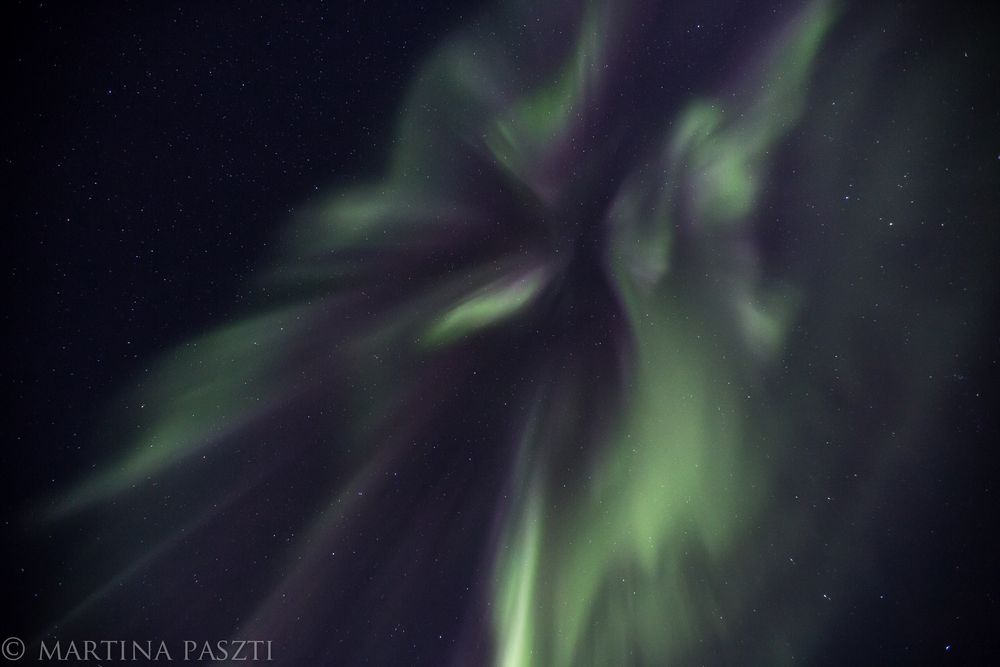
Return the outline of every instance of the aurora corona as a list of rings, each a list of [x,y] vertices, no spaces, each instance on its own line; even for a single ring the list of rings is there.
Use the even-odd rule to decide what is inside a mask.
[[[223,580],[254,580],[243,598],[247,611],[225,636],[270,640],[284,662],[408,664],[384,633],[327,629],[326,610],[335,605],[365,607],[382,629],[446,599],[464,631],[444,652],[453,664],[561,667],[588,665],[784,664],[809,651],[837,600],[817,614],[802,614],[804,600],[827,595],[833,574],[793,592],[780,583],[790,560],[828,571],[810,536],[821,529],[791,504],[807,471],[847,461],[806,454],[810,443],[841,441],[858,427],[854,412],[827,388],[871,381],[864,353],[880,343],[853,328],[859,302],[877,301],[905,327],[911,295],[880,279],[878,249],[890,232],[872,228],[873,211],[891,190],[871,167],[872,189],[855,210],[819,221],[804,208],[779,216],[784,191],[819,200],[833,196],[825,170],[845,159],[820,137],[838,122],[814,100],[836,97],[863,106],[864,59],[837,52],[836,29],[875,35],[854,9],[824,0],[752,13],[740,6],[701,10],[643,1],[507,2],[456,33],[429,58],[406,95],[385,174],[372,183],[326,194],[286,230],[279,258],[258,273],[259,308],[167,352],[149,377],[126,395],[129,448],[43,507],[50,522],[90,513],[113,517],[120,497],[159,516],[142,553],[60,622],[74,624],[147,568],[212,539],[249,558]],[[946,373],[950,357],[918,342],[896,360],[888,380],[910,407],[883,415],[894,433],[920,430],[920,410],[936,395],[920,378]],[[676,44],[712,13],[756,36],[704,50],[706,68],[673,56]],[[809,254],[842,262],[871,279],[861,300],[832,296],[845,292]],[[853,499],[842,499],[843,525],[827,526],[846,550],[865,488],[860,481]],[[871,451],[850,469],[885,470],[880,436],[867,433]],[[468,586],[456,591],[430,583],[438,566],[459,573]],[[297,518],[263,520],[279,488]],[[934,334],[962,344],[958,328],[943,324]],[[902,156],[888,135],[877,150]],[[863,235],[871,254],[848,247]]]

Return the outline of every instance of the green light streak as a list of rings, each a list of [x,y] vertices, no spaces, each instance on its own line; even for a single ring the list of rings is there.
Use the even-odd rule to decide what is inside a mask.
[[[287,386],[275,380],[274,370],[283,363],[282,343],[302,326],[302,309],[289,308],[222,327],[193,341],[161,361],[158,370],[148,382],[149,390],[142,390],[130,403],[139,413],[135,426],[140,432],[132,448],[115,463],[71,489],[48,509],[48,515],[55,517],[76,511],[144,483],[153,476],[178,463],[235,429],[247,424],[266,411],[275,399],[286,394]]]
[[[539,187],[534,171],[546,163],[543,154],[559,144],[581,118],[588,105],[588,98],[594,95],[600,86],[606,60],[608,12],[610,6],[591,2],[583,19],[574,50],[549,85],[541,87],[518,101],[509,112],[505,112],[495,122],[495,129],[487,136],[486,143],[494,156],[507,170],[522,181]],[[540,192],[544,199],[551,193]]]
[[[737,93],[737,102],[730,107],[720,103],[694,102],[682,115],[670,147],[675,169],[685,168],[693,185],[694,210],[701,223],[709,226],[735,223],[746,217],[757,203],[762,186],[762,175],[766,172],[770,149],[799,119],[804,108],[808,81],[816,55],[836,17],[836,11],[831,3],[817,2],[810,5],[786,32],[755,75],[747,77],[747,93]]]
[[[518,667],[522,665],[532,664],[532,651],[536,641],[533,608],[536,602],[536,584],[539,568],[539,545],[541,540],[542,526],[539,504],[539,495],[533,491],[528,493],[528,506],[520,528],[521,532],[511,546],[512,559],[506,563],[507,570],[503,579],[503,589],[499,591],[498,612],[497,618],[500,632],[508,639],[500,648],[496,663],[501,667]]]
[[[539,294],[546,281],[545,270],[536,269],[525,275],[517,278],[512,282],[508,279],[496,282],[483,288],[476,295],[466,298],[463,302],[451,309],[430,326],[423,338],[424,343],[431,346],[442,346],[489,327],[518,313],[530,304]]]

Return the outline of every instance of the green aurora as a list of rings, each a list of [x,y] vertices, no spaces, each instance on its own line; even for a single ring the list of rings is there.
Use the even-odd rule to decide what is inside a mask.
[[[270,297],[257,313],[219,327],[165,354],[154,373],[125,395],[131,444],[120,456],[43,506],[46,519],[62,521],[138,494],[140,505],[157,479],[172,484],[234,443],[250,441],[311,397],[330,395],[332,418],[316,431],[329,442],[330,490],[306,509],[303,528],[278,558],[285,565],[236,630],[240,635],[282,637],[292,616],[310,615],[309,581],[346,537],[346,516],[408,512],[377,493],[382,477],[404,465],[412,441],[458,404],[432,398],[449,372],[472,378],[479,352],[526,345],[539,331],[558,330],[535,355],[509,353],[519,381],[482,380],[496,414],[490,434],[469,439],[504,452],[498,494],[481,499],[482,521],[490,526],[480,590],[473,594],[468,624],[487,639],[474,658],[455,652],[459,665],[485,659],[501,667],[702,664],[786,664],[806,659],[842,607],[839,592],[851,569],[832,563],[865,562],[864,532],[886,472],[907,455],[890,443],[928,431],[923,418],[945,390],[934,378],[948,378],[984,306],[958,286],[929,298],[932,287],[899,287],[894,250],[904,237],[926,247],[927,226],[953,198],[927,201],[944,186],[920,169],[902,134],[880,133],[895,121],[938,126],[914,111],[948,67],[943,55],[882,93],[866,74],[891,45],[869,13],[821,0],[776,13],[758,42],[740,47],[731,67],[688,93],[653,95],[620,124],[617,91],[648,4],[593,1],[542,8],[512,2],[458,33],[429,59],[404,102],[388,168],[379,182],[334,192],[290,226],[280,259],[261,272],[258,284]],[[174,527],[69,618],[87,614],[111,591],[254,485],[227,476],[162,525]],[[850,134],[852,118],[878,102],[888,110],[870,132],[881,140],[861,162],[827,136]],[[760,230],[781,216],[804,253],[770,257]],[[578,299],[598,282],[606,314],[593,331],[571,335],[588,320]],[[916,205],[901,204],[897,173],[927,186]],[[784,580],[800,562],[817,574],[793,591]],[[898,398],[890,406],[865,392],[877,376]],[[967,283],[989,279],[986,263],[972,259],[962,270]],[[871,324],[879,317],[909,342],[901,348]],[[862,456],[810,443],[864,443]],[[788,188],[800,193],[792,213],[775,212]],[[822,491],[824,474],[845,481],[837,498]],[[801,500],[838,508],[817,521]],[[862,48],[840,49],[836,31],[851,33]],[[921,146],[928,160],[948,144],[943,137]],[[872,371],[873,357],[888,359],[890,371]],[[841,208],[843,181],[858,185]],[[807,202],[835,202],[816,214]],[[878,411],[877,428],[858,416]]]

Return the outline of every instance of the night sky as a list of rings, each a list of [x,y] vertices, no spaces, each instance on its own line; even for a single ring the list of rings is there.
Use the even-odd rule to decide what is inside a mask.
[[[998,326],[997,256],[1000,251],[1000,51],[990,9],[923,2],[517,2],[8,3],[4,8],[4,189],[8,198],[4,380],[10,407],[3,450],[2,637],[23,638],[32,663],[43,641],[163,640],[179,658],[183,640],[270,639],[278,665],[504,665],[1000,664]]]

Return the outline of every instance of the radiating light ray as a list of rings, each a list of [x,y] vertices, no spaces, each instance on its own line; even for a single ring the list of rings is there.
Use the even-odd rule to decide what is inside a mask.
[[[424,338],[427,344],[434,346],[443,345],[495,324],[503,320],[514,316],[538,296],[546,281],[545,270],[538,268],[521,275],[491,283],[449,310],[429,328]]]

